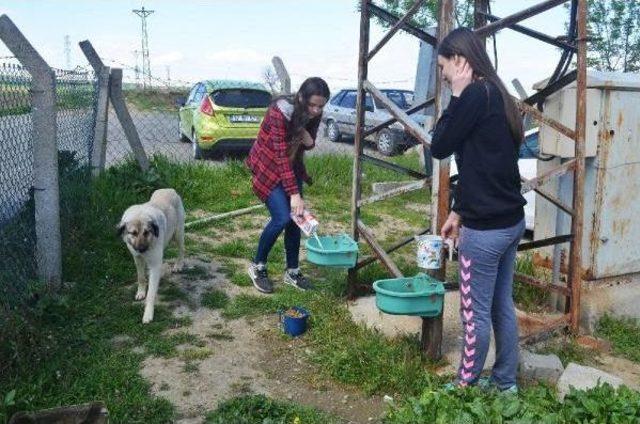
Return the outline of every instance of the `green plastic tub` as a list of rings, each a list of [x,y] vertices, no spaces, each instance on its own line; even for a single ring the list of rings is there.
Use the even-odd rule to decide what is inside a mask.
[[[332,235],[313,237],[309,237],[306,241],[305,245],[307,250],[307,260],[312,263],[322,266],[346,268],[351,268],[355,266],[358,254],[358,245],[352,238],[345,234]]]
[[[374,282],[373,287],[376,293],[376,305],[382,311],[389,314],[398,315],[406,315],[430,317],[437,316],[442,312],[445,289],[443,283],[425,274],[420,273],[413,277],[408,277],[380,280]]]

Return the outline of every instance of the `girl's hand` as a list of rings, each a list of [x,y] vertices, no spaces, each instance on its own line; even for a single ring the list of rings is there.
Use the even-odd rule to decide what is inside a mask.
[[[310,147],[311,147],[314,145],[314,141],[308,131],[306,129],[302,131],[302,142],[305,146]]]
[[[448,238],[453,240],[456,247],[457,247],[458,243],[460,224],[460,217],[457,213],[452,211],[449,215],[446,221],[441,229],[441,236],[444,240]]]
[[[451,79],[452,96],[459,97],[463,90],[472,82],[473,78],[473,70],[465,58],[459,56],[459,62],[455,66],[455,70],[453,75]]]
[[[291,210],[294,214],[299,216],[303,215],[304,207],[304,201],[300,195],[301,194],[295,194],[291,196],[290,202]]]

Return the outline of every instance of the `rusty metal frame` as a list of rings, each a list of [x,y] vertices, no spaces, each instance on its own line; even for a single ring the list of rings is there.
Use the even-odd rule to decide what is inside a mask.
[[[548,284],[531,277],[517,274],[515,279],[547,291],[554,291],[567,297],[567,308],[564,315],[542,329],[547,332],[569,327],[573,333],[578,333],[579,319],[582,257],[581,244],[582,237],[585,165],[586,101],[586,26],[587,0],[546,0],[501,19],[488,13],[488,0],[474,0],[474,31],[483,39],[507,28],[568,51],[577,52],[577,69],[554,81],[534,95],[516,103],[522,112],[575,141],[575,158],[544,174],[529,180],[523,180],[523,193],[532,190],[572,216],[571,234],[520,244],[519,251],[570,242],[568,284],[564,286]],[[455,0],[440,0],[439,5],[437,38],[409,24],[410,18],[425,0],[417,0],[405,15],[399,18],[368,0],[360,0],[360,34],[358,68],[358,80],[351,211],[352,219],[352,235],[356,241],[361,236],[370,246],[374,254],[359,261],[355,267],[349,270],[349,286],[351,295],[358,286],[357,271],[378,260],[395,277],[403,275],[388,254],[412,242],[414,235],[400,241],[386,250],[379,245],[370,229],[360,220],[360,208],[377,201],[420,189],[430,182],[432,186],[431,207],[431,233],[438,233],[449,212],[449,160],[435,161],[431,178],[421,173],[363,154],[364,138],[398,121],[424,146],[429,146],[431,139],[427,131],[410,119],[409,115],[434,103],[435,117],[439,117],[448,102],[449,93],[442,83],[437,66],[436,96],[406,111],[402,111],[386,98],[368,79],[369,62],[400,29],[434,46],[454,27]],[[577,40],[560,40],[522,26],[517,23],[569,1],[577,2]],[[361,199],[362,165],[363,161],[409,175],[420,180],[383,194]],[[532,106],[570,83],[577,79],[577,109],[574,129],[565,126]],[[442,330],[442,316],[433,318],[423,318],[422,337],[422,349],[432,360],[440,357]],[[569,172],[574,173],[574,188],[572,204],[568,206],[541,188],[546,181]],[[364,124],[366,91],[387,107],[393,118],[373,128],[365,129]],[[370,21],[373,16],[392,26],[377,45],[369,50]],[[444,281],[444,265],[432,275]],[[537,334],[526,338],[538,338]]]

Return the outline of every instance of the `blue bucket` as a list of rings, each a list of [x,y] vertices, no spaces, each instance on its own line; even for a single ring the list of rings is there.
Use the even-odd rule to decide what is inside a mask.
[[[307,329],[307,322],[309,315],[308,311],[302,308],[298,307],[292,307],[285,311],[279,311],[281,325],[284,333],[289,335],[295,337],[302,335]],[[292,310],[297,312],[300,316],[297,317],[289,315],[287,312]]]

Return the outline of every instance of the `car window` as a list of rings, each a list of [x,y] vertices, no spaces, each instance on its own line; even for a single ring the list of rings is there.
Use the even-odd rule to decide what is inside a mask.
[[[337,95],[332,98],[330,102],[331,105],[338,106],[345,93],[345,91],[340,91]]]
[[[357,97],[356,92],[350,91],[344,95],[344,96],[340,104],[341,107],[355,109],[356,107],[356,101]]]
[[[412,92],[406,91],[408,92],[403,92],[404,98],[405,96],[405,101],[407,105],[413,105],[414,101],[414,93]]]
[[[404,95],[408,92],[394,91],[390,90],[383,93],[395,104],[402,109],[408,109],[411,103],[407,101],[407,97]]]
[[[267,92],[258,90],[244,89],[223,89],[211,93],[213,101],[216,105],[224,107],[245,108],[267,108],[271,101],[271,95]]]
[[[197,89],[199,86],[199,84],[196,84],[192,89],[186,101],[187,104],[192,102],[195,96]]]
[[[372,109],[370,110],[374,110],[374,102],[372,97],[369,93],[368,95],[367,93],[365,101],[366,103],[366,107]]]
[[[202,101],[205,93],[205,88],[203,84],[199,84],[194,97],[192,102],[199,103]]]

